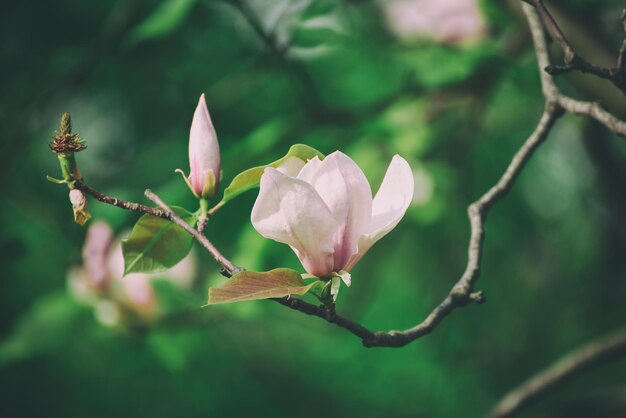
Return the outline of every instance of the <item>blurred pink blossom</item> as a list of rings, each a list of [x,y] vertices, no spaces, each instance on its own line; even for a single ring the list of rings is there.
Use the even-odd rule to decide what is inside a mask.
[[[105,223],[100,221],[90,224],[83,248],[83,263],[82,267],[70,269],[68,284],[71,291],[77,299],[95,305],[99,319],[102,312],[114,312],[113,305],[119,312],[121,307],[129,309],[147,321],[159,315],[159,304],[151,283],[155,279],[166,279],[179,288],[189,288],[192,284],[196,271],[196,261],[192,252],[175,266],[167,271],[155,274],[133,273],[123,276],[124,264],[120,238],[115,238],[112,229]],[[106,324],[110,325],[112,315],[103,315],[107,318]],[[108,307],[101,312],[103,306]]]
[[[107,287],[111,279],[110,274],[107,268],[107,253],[113,239],[113,232],[106,222],[97,221],[92,223],[87,231],[86,239],[82,250],[83,266],[87,282],[92,288],[102,290]]]
[[[480,10],[477,0],[389,0],[382,3],[383,9],[389,29],[398,37],[402,39],[409,39],[423,37],[431,38],[439,42],[458,44],[480,39],[486,32],[486,22]]]

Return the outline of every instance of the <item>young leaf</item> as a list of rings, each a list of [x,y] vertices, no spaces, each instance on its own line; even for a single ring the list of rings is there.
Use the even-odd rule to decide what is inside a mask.
[[[164,271],[174,266],[187,255],[190,250],[193,238],[181,228],[167,220],[149,215],[143,215],[134,226],[128,238],[122,241],[122,248],[125,266],[124,274],[136,272],[151,273]],[[196,217],[183,208],[177,207],[171,207],[176,213],[193,226],[197,221]]]
[[[184,22],[197,0],[165,0],[158,5],[150,15],[132,30],[127,40],[127,44],[134,45],[143,41],[166,36],[180,27]]]
[[[290,295],[303,295],[313,288],[322,285],[321,281],[317,280],[307,285],[304,281],[299,273],[293,270],[285,268],[280,268],[265,272],[252,272],[246,271],[236,274],[219,288],[210,288],[208,305],[273,298],[278,298]]]
[[[290,147],[289,151],[284,157],[269,164],[248,169],[237,175],[230,184],[224,191],[224,195],[220,204],[224,204],[246,191],[259,186],[261,177],[266,167],[278,167],[290,157],[296,157],[306,162],[308,160],[316,156],[323,160],[324,155],[315,149],[303,144],[297,144]]]

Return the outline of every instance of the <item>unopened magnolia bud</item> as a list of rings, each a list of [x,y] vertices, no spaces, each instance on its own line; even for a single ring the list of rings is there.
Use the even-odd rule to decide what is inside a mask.
[[[89,220],[91,216],[88,209],[88,205],[87,200],[83,192],[77,189],[72,189],[69,193],[69,199],[72,205],[74,215],[74,219],[77,224],[83,225]]]
[[[206,103],[204,94],[202,94],[195,111],[190,132],[189,149],[190,173],[188,181],[196,195],[201,198],[212,198],[218,191],[221,173],[221,163],[219,146],[216,133],[211,120]]]

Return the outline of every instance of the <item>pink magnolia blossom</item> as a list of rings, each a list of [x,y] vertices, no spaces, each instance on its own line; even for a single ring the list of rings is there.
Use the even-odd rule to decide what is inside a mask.
[[[338,151],[321,160],[316,157],[298,166],[294,161],[278,169],[267,168],[261,178],[259,195],[252,210],[251,219],[254,228],[263,236],[288,245],[293,249],[307,272],[318,277],[329,277],[334,272],[349,272],[365,253],[380,239],[392,230],[400,221],[412,200],[414,188],[413,174],[406,160],[397,155],[393,157],[379,190],[373,199],[369,183],[359,166],[346,155]]]
[[[152,281],[159,279],[166,279],[175,286],[182,289],[189,289],[192,285],[196,270],[195,256],[192,252],[172,268],[165,272],[153,274],[139,273],[131,273],[124,276],[124,263],[120,237],[115,237],[113,231],[107,223],[98,220],[90,225],[83,248],[83,265],[70,270],[68,281],[69,289],[76,298],[87,303],[95,306],[103,318],[113,318],[121,306],[125,307],[146,320],[152,320],[160,315],[160,308],[157,296],[152,286]],[[105,320],[110,325],[115,321]]]
[[[204,93],[200,98],[194,114],[190,131],[189,150],[190,174],[188,180],[194,192],[198,197],[207,198],[213,197],[217,192],[219,187],[221,163],[219,146],[216,133],[211,120],[206,103]]]
[[[389,28],[394,34],[403,39],[424,36],[432,38],[437,41],[447,43],[459,43],[468,42],[479,38],[486,33],[486,22],[480,10],[478,0],[388,0],[383,3],[383,8]]]

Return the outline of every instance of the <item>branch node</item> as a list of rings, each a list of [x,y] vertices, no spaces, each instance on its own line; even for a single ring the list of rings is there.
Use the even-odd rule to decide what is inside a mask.
[[[474,292],[470,293],[469,297],[470,301],[475,303],[482,304],[486,302],[486,298],[483,291],[476,291],[478,292]]]
[[[451,292],[450,295],[454,302],[458,306],[464,306],[471,302],[470,297],[471,289],[467,285],[463,284],[464,285],[459,285],[454,287]]]
[[[468,206],[468,214],[470,218],[476,217],[480,217],[482,214],[482,205],[478,202],[480,202],[480,200],[476,202],[475,202]]]

